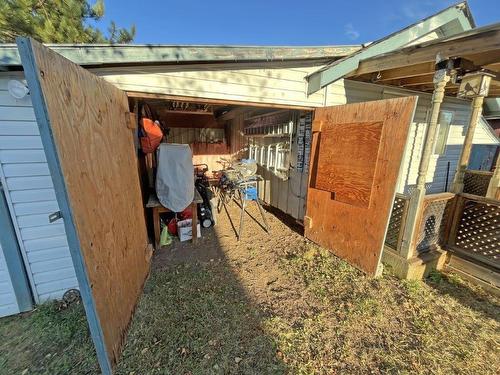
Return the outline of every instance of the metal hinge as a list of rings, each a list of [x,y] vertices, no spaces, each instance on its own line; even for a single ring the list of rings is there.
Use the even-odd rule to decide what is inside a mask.
[[[61,211],[57,211],[52,213],[48,215],[49,223],[52,223],[62,218],[62,214]]]

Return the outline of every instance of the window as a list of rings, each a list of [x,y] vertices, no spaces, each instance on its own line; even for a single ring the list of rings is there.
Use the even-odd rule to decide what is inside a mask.
[[[260,151],[260,164],[263,166],[267,166],[267,146],[261,146]]]
[[[436,141],[434,150],[434,154],[440,155],[444,154],[446,147],[449,132],[451,124],[453,117],[453,112],[449,111],[441,111],[439,116],[438,123],[439,128]]]

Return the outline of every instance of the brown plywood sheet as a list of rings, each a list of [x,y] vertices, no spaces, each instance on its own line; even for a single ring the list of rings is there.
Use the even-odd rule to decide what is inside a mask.
[[[379,122],[352,123],[329,125],[323,127],[319,135],[318,156],[318,164],[315,175],[312,179],[312,184],[314,188],[328,191],[334,193],[335,200],[362,207],[369,207],[371,194],[383,123]]]
[[[113,366],[119,356],[123,340],[145,280],[148,274],[151,255],[146,229],[133,138],[133,130],[128,128],[129,114],[128,100],[125,93],[37,42],[31,41],[32,55],[23,60],[23,65],[31,59],[36,73],[29,84],[35,87],[39,83],[43,97],[46,114],[61,169],[75,227],[92,296],[95,311],[109,361]],[[84,299],[88,316],[94,314]],[[80,289],[86,278],[79,276]],[[49,143],[44,139],[44,147],[54,147]],[[74,264],[77,269],[76,257],[72,252]],[[43,117],[37,111],[37,119]],[[65,217],[65,221],[72,221]]]
[[[417,97],[406,97],[394,99],[368,102],[316,109],[313,125],[313,136],[310,177],[307,199],[307,210],[305,218],[305,234],[307,238],[329,249],[337,255],[370,275],[376,275],[394,196],[403,154],[407,140],[409,128],[416,105]],[[320,135],[323,131],[328,132],[337,127],[336,136],[350,139],[352,135],[347,134],[355,125],[364,123],[377,130],[381,126],[380,135],[372,137],[373,147],[367,147],[365,152],[350,154],[351,174],[342,172],[343,186],[356,184],[364,173],[369,183],[362,182],[361,186],[371,185],[371,198],[368,206],[343,201],[350,199],[350,194],[345,194],[342,201],[330,191],[315,188],[314,177],[322,174],[318,164],[322,157],[321,152],[325,152],[320,145]],[[328,161],[334,165],[346,165],[345,154],[328,148]],[[377,139],[379,144],[376,159],[369,171],[364,164],[367,155],[375,153]],[[332,186],[325,183],[328,188],[334,190]],[[330,175],[334,180],[336,175]],[[331,146],[336,146],[334,141]]]

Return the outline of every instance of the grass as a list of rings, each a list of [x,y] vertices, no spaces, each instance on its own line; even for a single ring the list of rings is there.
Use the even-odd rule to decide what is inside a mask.
[[[74,373],[83,374],[98,374],[98,369],[93,348],[87,328],[87,324],[82,305],[78,302],[64,309],[60,303],[41,304],[35,311],[17,316],[0,319],[0,374],[45,374],[49,375]]]
[[[473,289],[455,276],[433,273],[426,282],[397,280],[388,273],[378,279],[369,278],[329,253],[311,244],[287,250],[280,258],[282,272],[299,285],[303,295],[296,298],[306,303],[307,308],[292,307],[296,300],[281,294],[280,309],[269,307],[253,298],[226,261],[216,260],[202,264],[184,264],[152,272],[136,312],[116,374],[126,375],[161,374],[328,374],[337,373],[360,374],[368,373],[419,374],[497,374],[500,367],[499,343],[500,339],[499,308],[495,300],[479,290]],[[0,374],[7,374],[93,374],[99,373],[80,304],[62,310],[55,304],[41,306],[30,314],[0,320]]]
[[[142,374],[146,368],[149,374],[168,374],[251,373],[255,374],[282,373],[285,369],[275,354],[277,349],[275,342],[262,330],[260,322],[263,317],[260,311],[254,308],[237,282],[218,261],[203,265],[180,265],[167,272],[156,272],[151,277],[133,323],[124,352],[124,357],[117,370],[117,374]]]

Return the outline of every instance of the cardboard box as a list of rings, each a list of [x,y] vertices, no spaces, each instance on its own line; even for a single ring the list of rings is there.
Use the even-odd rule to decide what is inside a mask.
[[[178,235],[181,242],[183,242],[192,239],[192,219],[185,219],[187,220],[178,221],[177,224]],[[197,225],[197,237],[200,238],[201,236],[201,228],[199,222]]]

